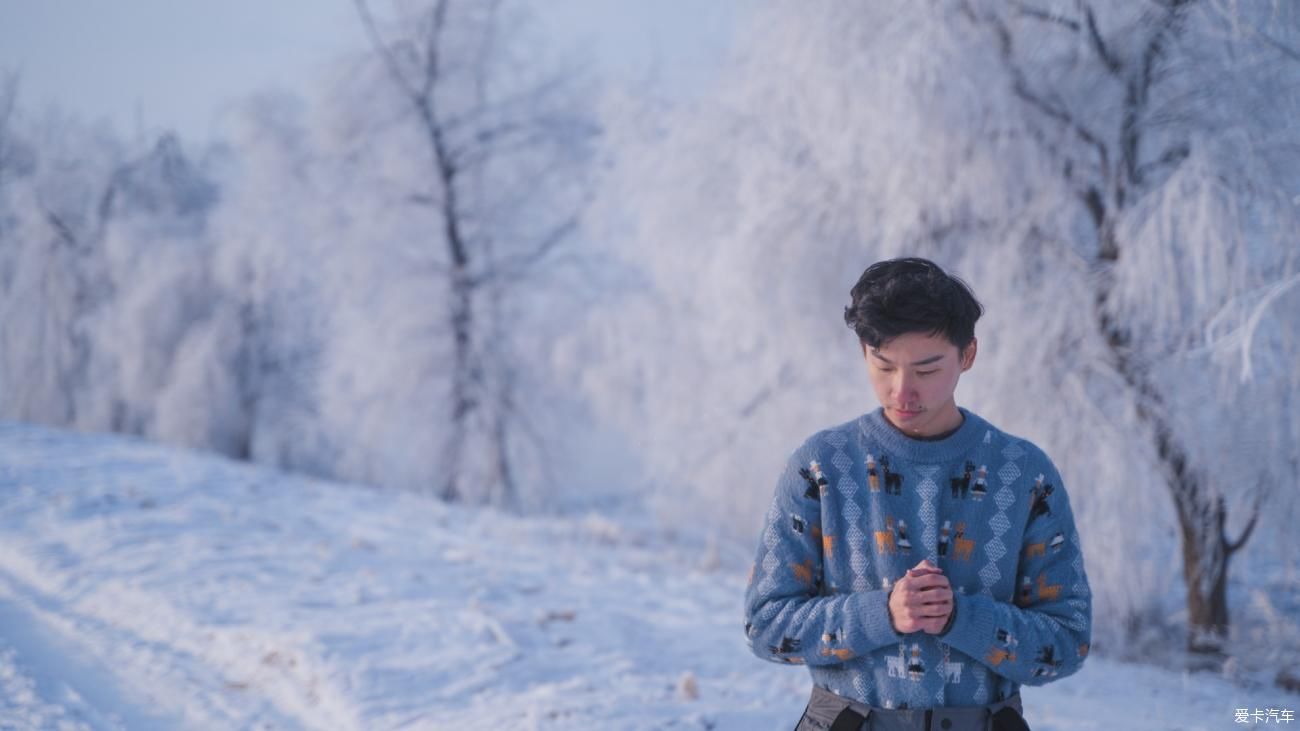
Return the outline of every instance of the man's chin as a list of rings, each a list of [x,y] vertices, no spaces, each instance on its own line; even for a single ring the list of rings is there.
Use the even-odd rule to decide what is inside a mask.
[[[894,422],[901,428],[908,429],[909,425],[916,425],[926,413],[924,410],[912,411],[904,411],[893,409],[891,412]]]

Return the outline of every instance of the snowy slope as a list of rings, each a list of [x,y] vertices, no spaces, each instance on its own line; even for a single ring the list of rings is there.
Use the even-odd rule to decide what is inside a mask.
[[[0,728],[137,729],[195,728],[436,729],[786,729],[794,727],[808,687],[805,670],[760,662],[744,647],[739,606],[747,565],[721,567],[650,532],[599,517],[526,519],[354,486],[330,484],[120,438],[78,435],[15,424],[0,424]],[[1037,729],[1235,729],[1234,708],[1300,708],[1300,699],[1275,691],[1243,692],[1218,679],[1119,664],[1094,656],[1080,674],[1051,686],[1025,689],[1029,722]]]

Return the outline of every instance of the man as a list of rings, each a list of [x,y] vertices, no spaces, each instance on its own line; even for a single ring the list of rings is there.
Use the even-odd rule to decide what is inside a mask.
[[[852,290],[844,321],[856,332],[880,409],[811,436],[790,458],[774,493],[745,600],[747,638],[755,654],[770,661],[808,665],[814,682],[813,696],[797,729],[1022,729],[1020,685],[1041,685],[1077,672],[1087,655],[1091,631],[1091,599],[1078,536],[1064,486],[1051,460],[1031,442],[1005,433],[954,401],[959,376],[974,365],[977,349],[974,327],[983,310],[967,286],[928,260],[909,258],[876,263],[867,269]]]

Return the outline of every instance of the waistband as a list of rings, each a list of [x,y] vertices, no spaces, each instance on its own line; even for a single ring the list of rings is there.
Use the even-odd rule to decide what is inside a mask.
[[[1016,693],[1001,701],[981,706],[961,706],[927,709],[886,709],[863,704],[814,685],[809,704],[797,731],[827,730],[876,731],[986,731],[994,714],[1004,708],[1012,708],[1018,716],[1024,714],[1020,694]],[[840,714],[847,709],[852,712],[841,719]]]

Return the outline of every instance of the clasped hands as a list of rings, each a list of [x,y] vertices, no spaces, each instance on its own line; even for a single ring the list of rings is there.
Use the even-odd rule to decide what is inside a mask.
[[[953,610],[953,594],[949,581],[940,568],[927,560],[923,560],[893,585],[889,597],[888,604],[891,621],[895,630],[901,634],[923,631],[930,634],[937,634],[943,630]]]

